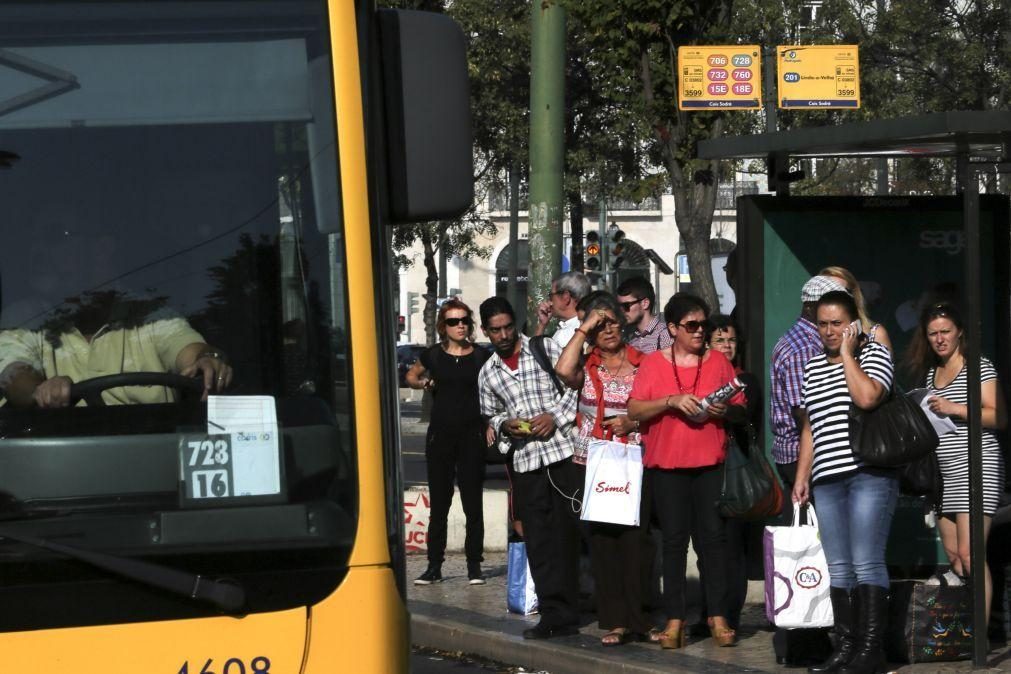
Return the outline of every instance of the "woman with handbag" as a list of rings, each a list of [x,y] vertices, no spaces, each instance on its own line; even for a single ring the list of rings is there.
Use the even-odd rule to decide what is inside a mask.
[[[723,420],[728,416],[744,419],[743,396],[739,393],[728,402],[703,406],[704,397],[729,383],[734,377],[733,367],[721,351],[705,350],[708,308],[699,297],[678,293],[668,301],[663,315],[674,340],[671,348],[650,353],[643,359],[628,402],[629,417],[641,422],[645,449],[644,461],[663,538],[663,596],[667,621],[658,641],[665,648],[682,648],[685,642],[685,572],[689,537],[696,542],[704,565],[706,601],[710,615],[707,620],[713,640],[720,646],[733,646],[737,638],[727,619],[727,566],[724,524],[714,506],[722,488],[722,464],[726,456],[726,433]]]
[[[851,404],[862,410],[872,410],[886,400],[892,385],[893,367],[889,350],[878,342],[868,342],[862,334],[856,302],[847,292],[835,291],[824,294],[816,306],[816,324],[825,351],[808,362],[804,370],[802,418],[797,477],[792,494],[794,503],[805,505],[814,493],[821,529],[832,534],[821,537],[830,577],[830,595],[839,645],[824,664],[809,668],[808,672],[841,672],[845,674],[875,674],[885,665],[882,642],[888,603],[889,578],[885,562],[885,550],[900,485],[895,470],[865,466],[856,458],[849,437],[849,416]]]
[[[891,351],[892,345],[890,337],[884,326],[871,319],[867,313],[866,302],[861,288],[855,276],[846,268],[839,266],[830,266],[820,270],[819,275],[831,277],[838,281],[853,297],[857,308],[858,318],[861,324],[861,329],[868,341],[880,343]]]
[[[950,571],[927,580],[927,584],[962,585],[971,568],[969,502],[968,376],[965,355],[965,332],[960,314],[952,304],[942,303],[928,306],[921,315],[919,327],[907,352],[905,365],[929,391],[928,405],[935,414],[946,416],[956,424],[955,432],[941,436],[936,452],[943,483],[938,526],[943,546],[951,564]],[[981,388],[984,536],[984,546],[1003,491],[1004,481],[1004,462],[995,430],[1004,430],[1007,422],[1005,405],[994,366],[987,358],[980,358]],[[987,615],[991,601],[992,589],[989,568],[985,567]]]
[[[577,313],[582,321],[557,361],[556,373],[567,386],[580,392],[577,416],[578,435],[572,461],[586,465],[591,439],[611,439],[639,445],[639,422],[631,420],[627,413],[627,401],[643,355],[621,339],[626,318],[616,299],[606,292],[596,291],[581,300],[577,306]],[[589,522],[589,548],[596,592],[598,621],[600,628],[608,631],[601,640],[603,647],[615,646],[644,639],[651,629],[649,620],[642,610],[643,587],[640,570],[644,536],[648,535],[648,495],[641,493],[640,498],[640,525],[635,527],[599,522]],[[584,346],[592,347],[583,363]]]

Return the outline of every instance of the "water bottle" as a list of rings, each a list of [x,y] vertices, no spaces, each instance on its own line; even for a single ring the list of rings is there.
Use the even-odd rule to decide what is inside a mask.
[[[730,382],[706,396],[700,403],[700,410],[697,414],[687,417],[690,420],[697,423],[701,423],[709,418],[708,409],[713,404],[726,402],[737,393],[745,388],[746,384],[737,377],[734,377]]]

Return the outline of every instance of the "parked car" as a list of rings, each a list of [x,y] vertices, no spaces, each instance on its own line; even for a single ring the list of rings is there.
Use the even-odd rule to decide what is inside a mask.
[[[427,348],[425,345],[413,344],[397,345],[397,364],[399,387],[408,387],[405,378],[407,372],[410,368],[417,360],[421,353]]]

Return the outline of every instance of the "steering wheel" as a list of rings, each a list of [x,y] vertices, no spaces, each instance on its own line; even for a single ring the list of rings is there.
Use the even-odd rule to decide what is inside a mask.
[[[97,377],[72,383],[70,390],[70,406],[76,405],[79,400],[84,399],[88,406],[102,406],[106,405],[101,393],[107,389],[131,386],[162,386],[171,388],[181,391],[189,391],[202,394],[204,387],[203,380],[170,373],[148,372],[133,372]]]

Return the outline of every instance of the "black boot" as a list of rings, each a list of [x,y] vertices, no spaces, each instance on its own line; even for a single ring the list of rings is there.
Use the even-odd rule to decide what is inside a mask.
[[[849,663],[837,671],[841,674],[876,674],[887,671],[883,647],[883,641],[887,611],[888,589],[873,585],[862,584],[856,587],[856,619],[857,649]]]
[[[836,647],[831,655],[824,663],[807,668],[810,674],[820,674],[837,672],[850,661],[856,650],[856,634],[854,626],[856,611],[854,605],[855,598],[850,591],[842,588],[830,587],[830,595],[834,617],[834,632],[836,636]]]

